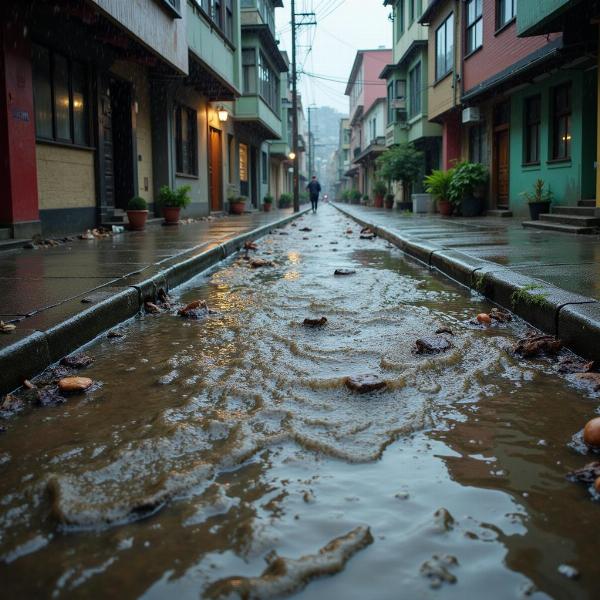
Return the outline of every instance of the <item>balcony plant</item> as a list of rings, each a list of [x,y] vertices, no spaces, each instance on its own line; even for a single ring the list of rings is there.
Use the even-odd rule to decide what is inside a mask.
[[[241,195],[231,198],[229,201],[229,208],[231,214],[240,215],[244,213],[247,200],[246,196]]]
[[[282,193],[279,200],[279,208],[287,208],[291,207],[293,202],[293,198],[292,194],[288,193]]]
[[[447,171],[437,170],[433,170],[431,174],[426,177],[423,182],[427,193],[431,194],[435,201],[438,212],[444,216],[450,216],[452,213],[452,204],[449,198],[449,192],[454,170],[451,169]]]
[[[272,209],[273,201],[274,201],[273,197],[269,194],[267,194],[263,199],[263,206],[264,212],[270,212]]]
[[[533,186],[533,192],[523,192],[521,195],[526,199],[528,203],[531,220],[539,220],[541,215],[549,212],[551,203],[553,198],[553,195],[549,188],[545,190],[545,184],[542,179],[538,179]]]
[[[383,208],[384,198],[387,194],[388,188],[387,184],[382,180],[376,180],[373,185],[374,201],[374,206],[377,208]]]
[[[135,197],[130,199],[127,206],[127,213],[129,224],[129,230],[138,231],[144,230],[148,216],[147,201],[140,197]]]
[[[179,222],[181,209],[185,209],[191,202],[190,191],[192,186],[186,185],[175,189],[165,186],[161,187],[159,194],[159,203],[161,206],[166,225],[177,225]]]
[[[410,192],[413,184],[420,176],[423,168],[424,154],[420,151],[411,143],[404,143],[386,150],[377,160],[378,167],[380,175],[386,180],[391,181],[401,182],[402,186],[402,196],[401,200],[398,204],[399,208],[406,210],[412,210],[412,201],[405,200],[411,197]]]
[[[460,211],[463,217],[472,217],[479,216],[483,209],[483,200],[485,189],[489,174],[487,167],[479,163],[462,162],[456,166],[453,173],[449,188],[449,197],[456,211]]]
[[[362,198],[362,194],[358,189],[355,189],[351,190],[350,195],[351,204],[360,204],[361,198]]]
[[[388,193],[385,197],[385,208],[388,209],[393,209],[395,200],[395,195],[391,193]]]

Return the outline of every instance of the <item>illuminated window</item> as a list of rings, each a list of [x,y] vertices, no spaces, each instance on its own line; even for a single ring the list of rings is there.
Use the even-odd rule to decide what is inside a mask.
[[[197,160],[197,111],[181,105],[175,107],[175,142],[176,164],[176,173],[185,175],[194,176],[198,175]]]
[[[552,133],[553,137],[552,150],[552,160],[566,160],[571,158],[572,130],[571,84],[567,83],[553,89],[552,94]]]

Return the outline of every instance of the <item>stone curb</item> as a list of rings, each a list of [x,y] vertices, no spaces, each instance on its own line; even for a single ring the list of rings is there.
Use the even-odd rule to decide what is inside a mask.
[[[414,238],[371,223],[334,203],[336,209],[363,226],[367,226],[379,236],[396,246],[408,255],[430,268],[443,274],[458,283],[483,295],[500,306],[510,310],[540,330],[560,338],[570,348],[578,354],[590,360],[600,360],[600,302],[592,298],[564,290],[541,280],[518,273],[507,267],[455,250]]]
[[[0,395],[8,393],[21,385],[24,379],[30,379],[58,360],[90,341],[102,333],[135,316],[142,308],[145,301],[154,300],[157,292],[161,287],[168,291],[180,285],[241,249],[245,242],[257,239],[307,213],[311,209],[306,209],[296,214],[292,214],[234,237],[222,243],[214,242],[205,243],[168,260],[149,268],[138,274],[125,277],[117,282],[119,287],[101,288],[87,295],[93,301],[93,305],[82,305],[80,298],[65,302],[22,321],[28,328],[19,329],[11,335],[9,344],[0,347]]]

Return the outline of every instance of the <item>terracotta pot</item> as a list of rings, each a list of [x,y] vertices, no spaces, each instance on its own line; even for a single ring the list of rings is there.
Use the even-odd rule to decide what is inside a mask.
[[[245,202],[240,202],[232,201],[234,202],[230,202],[230,213],[233,214],[240,215],[244,213],[245,206]]]
[[[272,203],[265,203],[263,204],[264,212],[270,212],[272,209]]]
[[[180,216],[180,212],[181,208],[179,207],[172,207],[165,206],[163,209],[163,216],[165,220],[165,225],[178,225]]]
[[[135,231],[139,231],[144,230],[145,226],[148,216],[148,210],[127,210],[127,214],[129,223],[129,229]]]
[[[374,207],[378,208],[382,208],[383,207],[383,203],[384,201],[383,196],[377,195],[376,195],[374,199]]]
[[[447,200],[441,200],[441,199],[437,201],[437,209],[439,213],[443,216],[451,216],[453,209],[452,204]]]
[[[386,199],[385,202],[385,208],[388,209],[393,209],[395,200],[393,199],[390,200]]]

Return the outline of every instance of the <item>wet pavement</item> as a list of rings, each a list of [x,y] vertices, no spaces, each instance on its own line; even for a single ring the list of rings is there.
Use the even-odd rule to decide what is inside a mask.
[[[492,307],[486,300],[411,261],[381,239],[360,240],[358,226],[327,205],[318,212],[259,241],[256,256],[268,264],[253,269],[242,252],[172,292],[174,305],[203,299],[214,312],[197,320],[181,319],[175,307],[155,315],[140,315],[120,328],[126,337],[99,339],[84,350],[95,362],[79,373],[95,381],[90,391],[51,408],[28,406],[0,421],[6,432],[0,435],[0,581],[6,598],[218,598],[235,597],[372,600],[399,598],[597,598],[600,592],[597,570],[599,506],[584,487],[567,482],[564,474],[589,462],[576,435],[597,410],[600,394],[573,376],[560,374],[554,359],[523,360],[509,349],[528,327],[519,319],[489,327],[474,323],[474,316]],[[451,347],[436,356],[414,353],[415,340],[433,336],[442,327]],[[344,378],[365,373],[387,382],[385,388],[361,395],[349,389]],[[303,320],[328,318],[320,327],[305,327]],[[335,269],[355,270],[354,274],[334,276]]]
[[[446,249],[458,250],[469,255],[505,266],[516,272],[540,279],[563,289],[600,300],[600,235],[579,235],[524,229],[521,224],[522,219],[492,217],[470,218],[450,218],[433,215],[416,215],[399,211],[341,204],[341,207],[376,225],[383,226],[415,239],[430,242]]]
[[[8,250],[0,252],[0,286],[3,291],[0,303],[0,319],[5,321],[39,312],[102,288],[121,286],[123,278],[136,274],[142,275],[153,267],[192,250],[219,243],[290,214],[292,210],[276,210],[269,213],[255,213],[217,218],[213,220],[182,224],[176,227],[150,226],[143,232],[127,232],[104,239],[83,240],[77,239],[60,246],[49,248]]]

